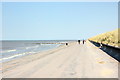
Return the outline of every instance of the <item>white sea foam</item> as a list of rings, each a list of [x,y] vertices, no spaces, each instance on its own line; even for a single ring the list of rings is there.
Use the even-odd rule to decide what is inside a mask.
[[[10,56],[9,57],[1,58],[0,61],[3,61],[9,59],[15,58],[21,56],[32,53],[36,53],[34,52],[24,52],[26,53],[22,53]]]
[[[38,44],[37,46],[27,47],[25,48],[27,49],[36,48],[40,46]]]
[[[9,50],[1,51],[1,53],[13,52],[17,50],[15,49],[11,50]]]

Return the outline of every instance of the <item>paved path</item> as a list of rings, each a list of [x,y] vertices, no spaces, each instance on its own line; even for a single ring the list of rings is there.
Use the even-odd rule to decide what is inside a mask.
[[[93,44],[87,41],[85,44],[80,44],[75,43],[63,49],[59,50],[56,52],[52,54],[48,55],[43,58],[41,58],[37,60],[33,61],[23,65],[19,66],[4,73],[3,72],[3,77],[20,78],[55,78],[118,78],[118,62],[109,56],[101,50],[93,45]]]

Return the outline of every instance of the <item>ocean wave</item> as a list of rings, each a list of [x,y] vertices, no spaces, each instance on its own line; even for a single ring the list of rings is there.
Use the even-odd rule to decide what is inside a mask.
[[[27,47],[25,48],[27,49],[36,48],[40,46],[38,44],[37,46]]]
[[[22,53],[14,55],[8,57],[2,58],[0,60],[1,61],[9,59],[11,59],[21,56],[32,53],[36,53],[34,52],[24,52],[26,53]]]
[[[1,51],[1,53],[13,52],[17,50],[15,49],[11,49],[13,50],[9,50]]]

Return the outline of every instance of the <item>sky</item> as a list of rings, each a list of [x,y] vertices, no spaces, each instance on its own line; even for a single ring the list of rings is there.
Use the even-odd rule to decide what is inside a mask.
[[[2,38],[2,3],[0,1],[0,41]],[[1,45],[1,41],[0,43]]]
[[[2,11],[3,35],[3,40],[72,40],[83,39],[87,39],[93,36],[109,31],[113,30],[117,28],[118,28],[118,3],[116,2],[4,2],[2,5]]]

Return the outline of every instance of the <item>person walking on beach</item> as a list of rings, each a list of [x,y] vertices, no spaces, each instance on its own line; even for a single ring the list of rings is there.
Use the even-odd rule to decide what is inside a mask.
[[[85,40],[83,40],[83,45],[85,42]]]
[[[68,43],[65,44],[68,45]]]
[[[80,44],[80,40],[78,40],[79,45]]]

